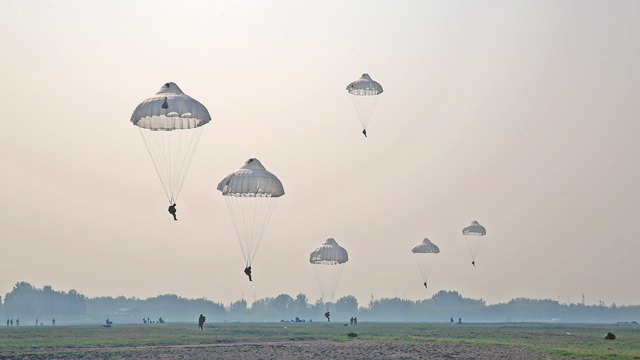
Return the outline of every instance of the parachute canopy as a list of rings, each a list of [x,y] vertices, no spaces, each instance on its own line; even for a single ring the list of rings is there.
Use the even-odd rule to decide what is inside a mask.
[[[334,265],[346,263],[348,260],[348,256],[347,252],[343,247],[339,246],[333,238],[329,238],[321,245],[314,250],[310,255],[310,263],[314,264],[323,265]]]
[[[153,96],[145,100],[138,105],[131,116],[131,122],[135,125],[145,129],[169,131],[179,129],[190,129],[202,126],[211,120],[209,113],[205,106],[196,100],[185,94],[182,91],[175,83],[169,82],[162,86],[160,90]]]
[[[284,194],[284,188],[279,179],[265,168],[258,159],[252,158],[247,160],[241,168],[228,175],[218,184],[217,188],[225,197],[232,220],[245,260],[245,267],[251,266],[265,230],[278,198]]]
[[[161,181],[170,204],[175,204],[201,134],[202,126],[208,123],[211,119],[208,110],[199,102],[183,93],[175,83],[171,82],[163,85],[156,95],[145,100],[137,106],[132,115],[130,121],[138,127]]]
[[[425,238],[422,242],[413,247],[412,252],[417,254],[422,253],[422,254],[431,253],[436,254],[440,252],[439,248],[434,244],[427,238]]]
[[[279,197],[284,195],[284,189],[282,184],[279,179],[265,168],[258,159],[251,158],[239,169],[228,175],[218,184],[217,188],[225,196],[262,197]]]
[[[470,225],[466,227],[461,231],[464,236],[472,259],[472,263],[475,268],[475,259],[482,241],[482,240],[486,234],[485,228],[476,221],[472,221]]]
[[[321,245],[312,251],[310,255],[310,262],[314,270],[321,292],[321,297],[328,312],[334,299],[335,293],[344,265],[348,260],[348,255],[346,250],[338,244],[333,238],[329,238]]]
[[[382,86],[377,82],[371,79],[369,75],[365,73],[357,80],[350,83],[346,88],[349,93],[350,94],[363,128],[363,132],[366,137],[366,129],[377,102],[378,96],[376,96],[383,92]]]
[[[486,235],[486,231],[485,228],[476,221],[472,221],[470,226],[465,227],[462,231],[463,235],[474,236],[482,236]]]
[[[381,85],[377,82],[373,80],[366,72],[358,79],[350,83],[345,89],[352,95],[363,96],[367,96],[378,95],[382,93],[383,89]]]

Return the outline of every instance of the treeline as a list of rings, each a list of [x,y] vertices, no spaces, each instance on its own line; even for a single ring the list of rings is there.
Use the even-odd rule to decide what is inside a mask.
[[[326,321],[324,314],[327,308],[321,300],[311,304],[305,294],[298,294],[295,298],[287,294],[256,300],[250,306],[244,298],[226,306],[204,298],[189,299],[170,294],[145,299],[120,297],[102,297],[88,298],[74,290],[56,292],[49,285],[39,289],[25,282],[18,282],[11,291],[5,295],[0,312],[0,319],[21,318],[23,324],[30,324],[33,318],[45,319],[56,318],[56,324],[94,322],[103,322],[107,319],[116,322],[141,322],[144,317],[156,322],[161,316],[166,322],[195,321],[200,314],[205,314],[208,322],[225,321],[257,322],[266,321]],[[349,318],[355,316],[361,321],[445,321],[482,322],[628,322],[640,320],[640,305],[633,306],[565,304],[550,299],[540,300],[518,298],[505,303],[486,305],[485,301],[463,297],[455,291],[442,290],[428,299],[415,301],[397,298],[384,298],[371,301],[364,306],[359,306],[357,299],[351,295],[340,298],[330,308],[332,322],[348,322]]]

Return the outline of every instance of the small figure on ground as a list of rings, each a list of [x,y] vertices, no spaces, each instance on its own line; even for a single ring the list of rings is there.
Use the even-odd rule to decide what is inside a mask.
[[[357,325],[357,317],[354,317],[354,325]]]
[[[162,318],[161,316],[158,321],[158,323],[165,323],[163,319]]]
[[[13,326],[13,319],[11,319],[11,323],[10,321],[11,326]]]
[[[249,277],[249,281],[252,281],[251,270],[251,266],[249,266],[244,269],[244,273]]]
[[[459,318],[459,322],[461,325],[462,321],[461,318]]]
[[[451,323],[455,322],[454,321],[453,317],[451,317],[450,320]]]
[[[365,137],[367,137],[367,133],[365,128],[362,132],[363,133]]]
[[[143,317],[143,323],[146,324],[147,324],[147,322],[146,318]]]
[[[350,319],[350,325],[353,325],[354,324],[354,320],[352,316]]]
[[[106,321],[106,325],[110,325],[114,323],[108,319]]]
[[[173,216],[174,220],[177,220],[176,213],[177,212],[176,208],[176,204],[174,202],[174,204],[169,206],[168,211],[168,212]]]
[[[199,329],[202,330],[203,330],[203,326],[205,322],[206,318],[201,314],[200,313],[199,320]]]
[[[52,325],[55,326],[55,318],[53,318],[52,321]]]
[[[427,289],[427,283],[425,280],[424,284],[423,284],[426,289]]]
[[[329,323],[330,321],[330,313],[328,310],[324,315],[328,320]]]
[[[19,319],[16,319],[16,326],[19,326]]]
[[[472,261],[472,264],[475,268],[475,261]]]

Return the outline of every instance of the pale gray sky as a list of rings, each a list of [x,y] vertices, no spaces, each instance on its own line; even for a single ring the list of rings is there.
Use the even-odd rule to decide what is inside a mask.
[[[61,290],[77,289],[88,296],[123,295],[144,298],[166,292],[228,303],[237,299],[305,293],[314,301],[321,296],[308,254],[330,236],[350,253],[335,298],[351,294],[364,306],[372,296],[423,299],[444,288],[492,303],[523,297],[578,301],[584,292],[587,303],[640,304],[638,220],[640,213],[640,1],[415,1],[411,2],[351,1],[251,1],[230,3],[166,1],[0,1],[0,93],[3,130],[0,134],[0,183],[4,191],[1,219],[0,296],[10,291],[17,280]],[[171,80],[208,108],[213,120],[206,125],[179,198],[177,223],[168,215],[166,197],[138,130],[128,121],[136,105]],[[254,262],[254,281],[250,283],[242,272],[244,262],[225,202],[214,186],[252,156],[282,180],[286,193],[278,202]],[[384,87],[365,138],[345,86],[367,72]],[[441,249],[425,291],[411,248],[426,236]],[[473,269],[461,230],[475,219],[488,229]]]

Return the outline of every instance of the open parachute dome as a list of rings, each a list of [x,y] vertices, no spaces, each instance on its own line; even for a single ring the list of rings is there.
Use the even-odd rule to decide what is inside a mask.
[[[217,188],[225,198],[232,220],[245,260],[245,267],[251,266],[256,253],[271,215],[275,207],[277,199],[285,193],[283,186],[279,179],[265,168],[258,159],[252,158],[247,160],[241,168],[228,175],[218,184]]]
[[[475,267],[475,259],[480,246],[482,240],[486,234],[486,229],[476,221],[472,221],[470,225],[462,229],[462,233],[464,236],[469,250],[472,258],[472,262]]]
[[[310,263],[318,265],[337,265],[345,263],[348,261],[348,254],[346,250],[338,244],[333,238],[329,238],[321,245],[311,252],[310,257]]]
[[[434,244],[427,238],[426,237],[423,241],[412,248],[412,253],[417,254],[426,254],[431,253],[436,254],[440,252],[439,248]]]
[[[434,244],[426,237],[422,242],[416,245],[412,248],[412,252],[415,256],[417,262],[424,282],[426,284],[435,261],[437,255],[440,251],[438,247]]]
[[[382,86],[377,82],[371,79],[371,78],[366,72],[358,79],[350,83],[346,88],[351,97],[364,130],[366,130],[370,119],[377,102],[378,97],[383,91]]]
[[[204,105],[187,95],[172,81],[163,85],[156,94],[140,103],[133,112],[130,121],[138,127],[161,181],[170,204],[175,203],[179,193],[201,134],[202,126],[208,123],[211,119],[208,111]]]
[[[284,195],[284,189],[282,184],[278,178],[264,167],[258,159],[252,158],[247,160],[242,167],[225,177],[217,186],[217,190],[221,191],[224,196],[249,197],[279,197]]]
[[[333,238],[329,238],[321,245],[312,251],[310,255],[310,262],[313,266],[315,275],[321,290],[321,296],[328,312],[333,301],[335,293],[344,265],[348,260],[348,254],[346,250],[338,244]]]
[[[345,89],[352,95],[361,96],[372,96],[382,94],[383,90],[382,86],[377,82],[373,80],[366,72],[358,79],[350,83]]]
[[[472,236],[482,236],[486,235],[486,229],[476,221],[472,221],[470,225],[466,227],[462,230],[463,235]]]
[[[208,123],[211,119],[210,115],[206,107],[196,100],[187,95],[172,81],[163,85],[159,91],[153,96],[145,100],[138,105],[131,116],[131,122],[135,125],[141,128],[159,131],[170,131],[178,129],[190,129],[199,127]]]

